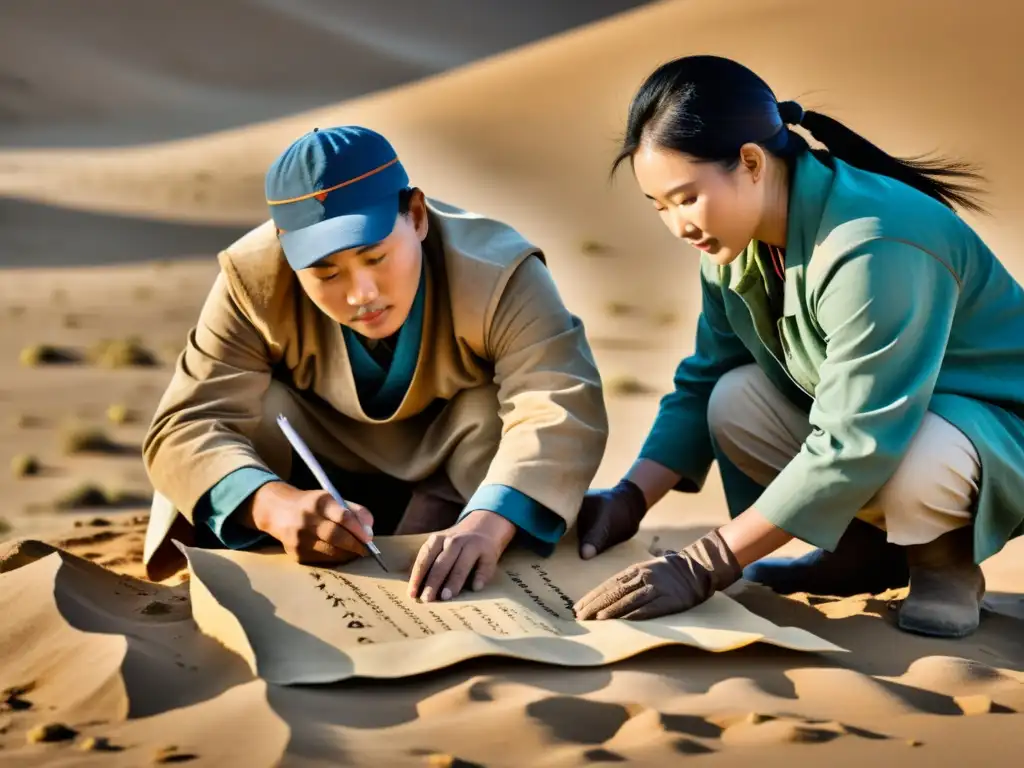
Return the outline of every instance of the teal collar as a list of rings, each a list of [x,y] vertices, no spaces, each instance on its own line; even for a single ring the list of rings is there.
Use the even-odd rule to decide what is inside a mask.
[[[819,231],[832,190],[836,172],[814,155],[812,151],[805,151],[797,158],[790,188],[785,259],[786,278],[783,293],[783,316],[792,316],[798,313],[801,305],[805,300],[807,269],[818,242]]]
[[[818,233],[834,180],[834,171],[821,161],[809,150],[797,157],[789,197],[786,248],[786,269],[795,264],[806,266],[814,250]]]
[[[790,315],[797,311],[803,289],[804,274],[817,243],[817,236],[834,181],[834,171],[820,160],[809,150],[796,158],[789,196],[785,258],[784,315]],[[729,289],[740,294],[745,293],[753,282],[763,280],[762,269],[757,255],[758,241],[752,241],[732,266],[729,273]]]
[[[817,235],[836,173],[809,152],[805,152],[797,158],[791,183],[785,235],[785,282],[782,289],[782,315],[793,315],[798,311],[804,290],[804,275],[816,243]],[[759,241],[752,241],[729,267],[728,289],[741,296],[749,296],[753,289],[759,292],[765,287],[765,266],[758,255]]]
[[[390,365],[385,368],[373,358],[356,333],[343,325],[343,333],[360,403],[365,413],[372,418],[380,420],[392,416],[398,408],[411,385],[419,355],[422,338],[426,293],[426,264],[421,267],[419,287],[408,317],[399,330],[394,353]]]

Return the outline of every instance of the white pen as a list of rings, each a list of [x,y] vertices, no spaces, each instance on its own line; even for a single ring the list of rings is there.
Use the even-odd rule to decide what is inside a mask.
[[[277,422],[291,444],[312,472],[324,490],[328,492],[342,508],[349,509],[348,505],[327,476],[324,470],[302,439],[290,424],[285,416],[278,414]],[[380,551],[373,542],[369,541],[366,546],[382,568],[388,573],[388,568],[384,562]]]

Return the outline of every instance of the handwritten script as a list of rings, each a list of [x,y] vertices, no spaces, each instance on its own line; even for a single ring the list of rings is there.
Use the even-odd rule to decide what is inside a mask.
[[[510,580],[531,600],[532,604],[519,603],[514,599],[502,598],[470,603],[457,601],[453,602],[420,603],[407,597],[403,584],[399,587],[393,581],[377,580],[367,582],[331,569],[307,568],[311,588],[320,596],[328,610],[335,610],[339,613],[340,625],[353,633],[347,640],[360,644],[382,643],[426,637],[452,631],[465,631],[496,637],[514,637],[541,633],[558,637],[563,632],[534,612],[534,604],[555,618],[564,620],[565,616],[550,607],[514,572],[506,572]]]
[[[475,657],[501,655],[565,666],[608,664],[654,647],[674,643],[721,651],[763,640],[796,650],[833,651],[841,649],[802,630],[779,627],[755,615],[722,593],[691,611],[646,622],[576,621],[572,611],[574,600],[611,575],[650,556],[639,542],[626,542],[589,561],[581,561],[572,543],[560,545],[548,559],[520,551],[507,552],[495,577],[480,593],[467,590],[452,600],[427,603],[408,597],[407,573],[425,536],[379,538],[377,542],[393,571],[385,574],[370,557],[334,569],[297,565],[279,552],[207,550],[181,546],[190,561],[193,617],[202,630],[239,654],[263,679],[276,684],[331,682],[354,676],[392,678],[422,673]]]

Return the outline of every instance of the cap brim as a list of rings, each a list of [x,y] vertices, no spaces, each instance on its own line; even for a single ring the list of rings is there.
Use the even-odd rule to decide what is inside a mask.
[[[306,228],[280,234],[280,241],[287,260],[294,270],[305,269],[336,252],[373,244],[384,240],[393,230],[398,214],[398,194],[388,196],[386,200],[342,216],[331,217]]]

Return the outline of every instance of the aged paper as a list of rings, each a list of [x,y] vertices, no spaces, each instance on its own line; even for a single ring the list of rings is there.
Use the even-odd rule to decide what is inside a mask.
[[[684,644],[712,651],[729,651],[758,641],[812,653],[844,650],[800,628],[780,627],[756,615],[725,594],[716,594],[710,601],[686,613],[645,621],[575,621],[571,608],[575,600],[620,569],[651,557],[636,539],[619,546],[588,562],[579,559],[573,541],[562,545],[547,559],[523,551],[507,552],[494,579],[482,593],[467,591],[451,602],[421,603],[407,596],[407,577],[423,536],[380,538],[377,542],[392,573],[384,573],[371,557],[331,569],[294,564],[281,553],[205,550],[180,546],[189,560],[193,615],[200,628],[246,659],[256,674],[276,684],[327,683],[352,677],[397,678],[442,668],[476,656],[500,655],[565,666],[606,665],[661,645]]]

